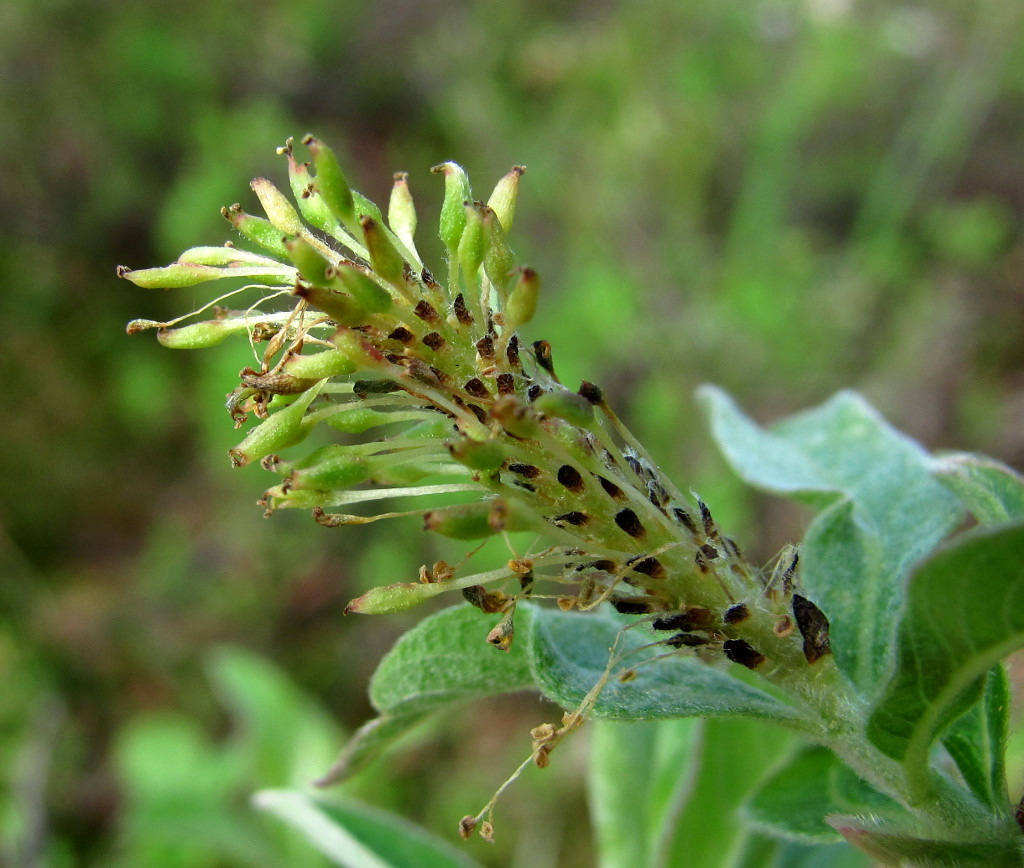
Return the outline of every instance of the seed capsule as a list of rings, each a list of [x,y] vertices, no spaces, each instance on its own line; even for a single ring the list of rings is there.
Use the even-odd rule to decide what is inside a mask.
[[[256,178],[251,183],[251,187],[259,199],[271,224],[281,233],[293,236],[299,235],[304,229],[303,223],[296,210],[286,196],[266,178]]]
[[[406,265],[404,259],[388,237],[382,226],[372,217],[364,215],[359,220],[373,270],[383,279],[403,292],[408,291],[404,277]]]
[[[511,232],[514,216],[520,178],[526,171],[526,166],[514,166],[498,183],[491,194],[487,202],[488,206],[493,210],[503,230],[506,235]]]
[[[445,195],[441,210],[439,233],[442,241],[448,249],[450,258],[455,255],[466,225],[465,203],[472,200],[472,195],[467,174],[462,167],[453,162],[447,162],[432,168],[433,173],[443,174],[445,179]]]
[[[355,205],[353,195],[334,152],[317,138],[307,135],[302,142],[310,149],[316,171],[315,184],[318,192],[336,218],[351,231],[355,232],[357,228]]]
[[[408,184],[408,174],[404,172],[398,172],[393,175],[394,182],[389,202],[388,215],[388,224],[410,252],[415,254],[414,236],[417,223],[417,217],[414,202]]]

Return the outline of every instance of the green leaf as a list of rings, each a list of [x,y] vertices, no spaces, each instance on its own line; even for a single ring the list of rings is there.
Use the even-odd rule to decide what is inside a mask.
[[[319,774],[336,749],[339,734],[326,712],[296,687],[285,674],[267,661],[243,649],[224,646],[218,649],[206,659],[206,666],[212,686],[239,726],[239,737],[244,746],[243,752],[254,768],[256,779],[264,784],[285,785],[308,781],[312,775]]]
[[[288,790],[263,790],[254,795],[254,805],[278,817],[300,832],[312,845],[337,865],[352,868],[478,868],[478,864],[456,848],[395,815],[355,803]]]
[[[746,715],[768,719],[799,728],[802,721],[797,711],[774,697],[694,658],[677,655],[647,663],[658,651],[649,649],[629,656],[621,666],[617,666],[593,706],[592,718],[627,721],[713,715]],[[567,709],[575,709],[603,676],[609,659],[609,651],[623,623],[613,617],[599,614],[574,614],[535,608],[528,640],[531,664],[537,683],[546,696]],[[650,640],[637,630],[624,633],[623,648],[634,649]],[[636,678],[624,683],[614,676],[621,668],[635,667]]]
[[[1003,664],[998,664],[989,671],[983,701],[976,704],[951,725],[941,740],[962,773],[967,784],[980,800],[1000,811],[1005,811],[1009,801],[1006,778],[1005,759],[1011,698],[1008,679]]]
[[[800,580],[832,623],[832,646],[838,665],[864,690],[872,689],[888,666],[888,646],[900,605],[904,574],[962,521],[963,511],[955,497],[931,476],[931,458],[923,448],[887,424],[859,395],[842,391],[817,408],[789,417],[765,431],[743,415],[725,392],[706,386],[698,393],[709,415],[713,436],[738,474],[751,484],[823,510],[807,530]]]
[[[426,619],[402,636],[382,660],[371,681],[370,698],[375,708],[382,713],[394,716],[426,711],[457,701],[534,688],[535,684],[527,651],[520,643],[514,641],[508,653],[503,653],[487,643],[486,636],[497,620],[497,616],[489,616],[466,604],[447,609]],[[531,607],[521,605],[516,612],[517,627],[523,632],[529,631]]]
[[[373,762],[387,747],[414,727],[426,717],[426,713],[415,713],[393,716],[385,715],[372,719],[357,730],[349,740],[327,772],[316,781],[317,786],[328,786],[345,780],[361,771]]]
[[[672,808],[684,797],[688,782],[687,769],[697,760],[694,754],[698,744],[700,721],[692,719],[624,723],[611,721],[595,721],[591,730],[588,794],[601,868],[642,868],[652,865],[658,843],[666,837]]]
[[[774,764],[792,748],[794,740],[790,734],[755,720],[709,719],[700,722],[701,738],[695,762],[684,771],[686,786],[666,824],[667,835],[653,864],[659,868],[674,866],[700,866],[704,868],[751,868],[765,865],[751,850],[751,845],[763,838],[743,818],[740,809]]]
[[[829,843],[839,841],[841,836],[825,821],[828,815],[836,813],[889,813],[900,810],[895,802],[866,785],[828,750],[820,747],[810,747],[801,751],[782,768],[771,776],[745,806],[745,815],[759,827],[773,835],[804,843]]]
[[[932,461],[932,472],[936,479],[952,491],[981,524],[997,524],[1024,518],[1024,478],[1009,467],[986,456],[967,453],[954,453],[936,457]]]
[[[847,841],[886,865],[910,866],[914,868],[1020,868],[1024,863],[1024,839],[1014,825],[1001,840],[965,840],[949,841],[932,838],[923,838],[913,832],[882,818],[871,816],[832,815],[828,821]]]
[[[912,768],[925,768],[931,743],[948,724],[968,710],[980,696],[988,669],[1024,644],[1024,525],[978,530],[964,535],[923,564],[911,578],[898,630],[896,669],[872,711],[867,730],[868,737],[887,755],[907,763]]]

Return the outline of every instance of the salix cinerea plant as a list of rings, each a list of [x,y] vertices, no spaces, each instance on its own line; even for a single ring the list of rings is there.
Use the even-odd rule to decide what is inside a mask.
[[[284,147],[291,197],[261,177],[251,183],[266,218],[234,205],[222,211],[244,244],[192,248],[167,267],[118,271],[140,287],[179,288],[236,277],[247,282],[175,322],[133,321],[127,330],[156,329],[159,342],[171,348],[202,348],[239,336],[256,352],[226,404],[238,427],[257,419],[230,454],[234,466],[258,463],[278,478],[261,499],[266,512],[301,507],[327,528],[418,516],[427,532],[471,542],[525,531],[535,542],[499,568],[474,573],[472,559],[421,566],[418,577],[372,589],[350,602],[348,613],[389,614],[448,592],[467,601],[421,621],[382,661],[370,689],[379,717],[362,728],[321,783],[343,780],[431,710],[460,699],[535,689],[565,709],[562,720],[534,727],[529,763],[545,767],[556,744],[585,720],[654,721],[697,716],[751,718],[798,733],[804,743],[747,798],[742,821],[759,832],[808,844],[844,839],[886,865],[1024,865],[1024,842],[1008,792],[1004,762],[1010,698],[1003,658],[1024,643],[1024,482],[1011,468],[969,453],[935,456],[889,426],[861,397],[848,392],[766,429],[749,420],[719,389],[703,388],[699,396],[719,445],[738,473],[751,484],[809,505],[816,513],[805,538],[765,567],[751,563],[702,499],[677,487],[616,415],[598,384],[562,384],[548,342],[524,336],[538,304],[540,277],[515,259],[509,243],[523,166],[506,173],[485,201],[474,199],[465,170],[451,161],[435,167],[446,188],[438,228],[448,259],[437,273],[422,261],[415,242],[417,218],[406,174],[396,174],[386,215],[349,185],[331,149],[309,135],[309,163],[298,160],[291,140]],[[679,815],[668,811],[648,824],[647,864],[668,864],[688,846],[677,837]],[[493,836],[492,803],[461,821],[460,833]],[[316,428],[338,432],[337,441],[304,453],[302,442]],[[675,780],[677,808],[689,783]],[[974,526],[946,540],[971,515]]]

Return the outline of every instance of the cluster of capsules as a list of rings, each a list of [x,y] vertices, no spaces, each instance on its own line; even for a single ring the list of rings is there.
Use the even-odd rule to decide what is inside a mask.
[[[396,174],[386,220],[377,206],[350,188],[332,151],[314,137],[305,137],[312,162],[298,162],[291,140],[285,145],[292,199],[262,177],[251,184],[268,217],[251,215],[234,204],[223,215],[259,252],[226,246],[192,248],[169,267],[119,272],[141,287],[181,287],[224,278],[242,278],[247,285],[228,292],[195,313],[212,312],[212,319],[191,323],[136,320],[128,332],[156,327],[161,344],[184,348],[211,346],[234,334],[247,336],[259,365],[244,369],[227,407],[240,427],[252,413],[260,420],[229,454],[236,467],[258,462],[281,478],[261,500],[268,513],[280,508],[308,508],[324,526],[360,524],[418,514],[427,530],[460,540],[480,540],[506,533],[530,532],[542,547],[489,572],[464,575],[443,561],[420,570],[419,580],[376,588],[349,603],[348,611],[370,613],[400,610],[447,590],[460,590],[468,601],[499,618],[487,641],[506,651],[513,638],[515,606],[523,597],[553,597],[562,609],[591,610],[606,602],[623,614],[644,616],[667,648],[695,648],[768,673],[813,665],[829,654],[828,619],[797,590],[797,553],[785,553],[773,570],[758,571],[716,524],[706,504],[675,489],[611,409],[600,387],[585,381],[574,391],[559,382],[548,342],[521,343],[519,331],[535,313],[541,280],[533,269],[516,265],[508,243],[523,166],[503,176],[486,202],[474,200],[465,171],[453,162],[434,167],[446,182],[439,233],[447,253],[447,273],[439,281],[424,265],[415,246],[416,214],[405,173]],[[433,508],[351,513],[354,506],[452,495],[467,502]],[[320,424],[337,431],[339,440],[296,458],[281,458]],[[260,298],[244,310],[230,307],[237,293],[255,291]]]

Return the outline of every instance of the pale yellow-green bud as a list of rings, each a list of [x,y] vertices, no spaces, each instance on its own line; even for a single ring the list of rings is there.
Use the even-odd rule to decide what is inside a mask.
[[[513,332],[529,322],[533,317],[536,311],[539,297],[540,279],[536,271],[528,267],[520,268],[518,279],[510,293],[504,308],[504,328],[509,333]]]
[[[303,231],[304,227],[297,211],[287,197],[268,180],[264,178],[256,178],[251,182],[251,186],[265,211],[271,224],[282,233],[294,236],[299,234]]]
[[[414,203],[408,183],[408,175],[404,172],[394,173],[394,182],[389,201],[388,216],[388,223],[391,229],[405,245],[411,253],[415,254],[414,236],[417,224],[417,217]]]
[[[526,172],[526,166],[514,166],[497,184],[487,202],[488,206],[494,210],[506,235],[511,232],[516,204],[520,177]]]

